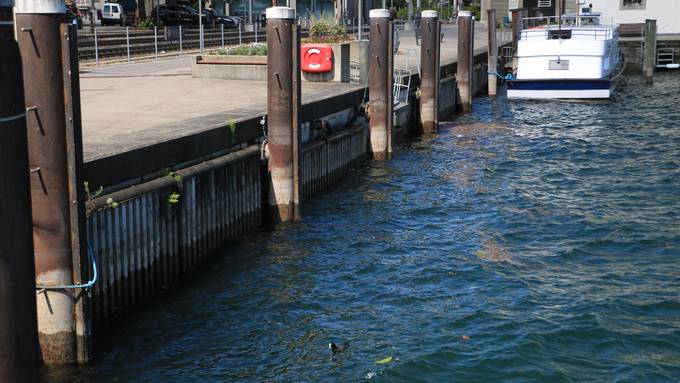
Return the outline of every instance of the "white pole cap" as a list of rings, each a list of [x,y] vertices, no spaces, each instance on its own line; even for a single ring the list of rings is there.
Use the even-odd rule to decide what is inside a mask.
[[[437,18],[438,16],[438,12],[434,10],[423,10],[421,13],[421,18]]]
[[[388,18],[390,17],[390,13],[388,9],[373,9],[369,11],[369,17],[372,18]]]
[[[63,0],[17,0],[15,6],[15,12],[23,14],[62,14],[66,12],[65,4]]]
[[[472,11],[459,11],[458,13],[458,17],[472,17],[473,15]]]
[[[288,7],[278,6],[276,7],[271,7],[266,9],[266,17],[269,21],[269,19],[295,19],[295,9]]]

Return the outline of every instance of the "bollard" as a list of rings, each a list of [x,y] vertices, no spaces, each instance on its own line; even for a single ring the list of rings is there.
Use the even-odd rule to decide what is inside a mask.
[[[28,134],[32,207],[35,257],[36,285],[49,286],[73,285],[73,259],[72,232],[78,228],[73,227],[69,166],[67,131],[67,113],[70,117],[68,123],[77,117],[66,107],[72,95],[66,95],[72,84],[65,84],[64,80],[71,65],[62,59],[64,53],[62,49],[65,29],[60,28],[65,10],[63,0],[48,0],[37,2],[30,0],[19,0],[16,7],[17,37],[23,65],[27,129]],[[78,360],[75,318],[77,314],[72,290],[45,290],[36,296],[39,340],[43,359],[48,364],[70,363]]]
[[[298,161],[294,157],[299,151],[299,141],[295,136],[298,128],[293,124],[296,120],[299,82],[295,82],[295,75],[294,71],[299,54],[299,46],[293,42],[293,37],[295,14],[294,9],[287,7],[271,7],[266,10],[267,24],[266,31],[268,53],[267,58],[267,80],[268,127],[267,138],[269,154],[269,166],[270,182],[268,203],[272,220],[276,223],[293,221],[300,218],[299,209],[299,197],[295,191],[300,189],[295,185],[296,173],[295,165]]]
[[[179,25],[179,56],[182,57],[183,51],[183,44],[182,27],[183,26]]]
[[[437,11],[429,10],[421,11],[421,25],[422,29],[421,48],[421,62],[420,109],[420,116],[423,133],[429,134],[437,131],[438,123],[438,103],[440,39],[440,26]]]
[[[517,45],[520,38],[523,23],[522,19],[523,11],[522,9],[512,9],[512,22],[511,20],[512,27],[512,53],[513,51],[512,66],[514,72],[517,67]]]
[[[223,48],[225,47],[224,34],[224,24],[220,24],[221,36],[221,48]]]
[[[238,27],[239,45],[242,45],[242,22],[239,22]]]
[[[472,71],[473,67],[474,39],[474,20],[470,11],[460,11],[458,18],[458,55],[456,80],[462,111],[466,113],[471,111],[472,103]]]
[[[389,134],[390,130],[389,123],[392,106],[390,102],[392,89],[390,79],[392,69],[389,64],[389,56],[393,53],[389,51],[390,30],[389,25],[389,11],[385,9],[374,9],[369,12],[370,26],[370,52],[369,77],[369,103],[370,135],[371,151],[375,160],[386,160],[391,150],[389,146]]]
[[[488,66],[487,64],[488,72],[488,95],[491,97],[496,97],[497,93],[497,83],[498,61],[498,50],[496,34],[496,9],[487,9],[488,31]]]
[[[656,64],[656,55],[657,29],[656,20],[648,19],[645,22],[644,45],[643,75],[647,84],[653,84],[653,77]]]
[[[0,129],[3,135],[0,141],[0,171],[7,181],[0,186],[0,251],[0,382],[38,382],[39,360],[35,297],[35,265],[33,255],[33,244],[27,138],[21,62],[14,34],[13,9],[13,0],[0,0],[0,90]]]

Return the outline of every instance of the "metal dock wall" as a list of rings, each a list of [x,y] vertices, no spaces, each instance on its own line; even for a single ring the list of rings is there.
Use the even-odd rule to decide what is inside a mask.
[[[99,278],[92,292],[91,305],[94,324],[105,322],[113,312],[133,305],[155,293],[160,287],[171,283],[228,240],[261,224],[261,211],[262,189],[260,151],[258,145],[247,149],[197,165],[162,178],[95,199],[88,204],[89,215],[87,221],[88,242],[97,258]],[[171,202],[173,193],[180,194],[176,202]]]
[[[303,147],[301,157],[302,196],[305,200],[335,183],[345,175],[353,167],[368,154],[368,128],[365,124],[361,125],[335,133],[326,138],[313,141]]]

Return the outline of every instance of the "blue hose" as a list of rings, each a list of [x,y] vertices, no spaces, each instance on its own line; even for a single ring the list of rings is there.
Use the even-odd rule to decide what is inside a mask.
[[[495,75],[504,80],[512,80],[513,78],[512,74],[510,73],[508,73],[504,76],[503,76],[497,72],[493,71],[489,71],[486,73]]]
[[[91,280],[84,284],[70,285],[58,285],[52,286],[36,285],[36,289],[41,290],[52,290],[75,289],[88,289],[92,287],[96,283],[98,275],[96,264],[96,259],[92,248],[88,243],[88,256],[92,262],[93,276]]]

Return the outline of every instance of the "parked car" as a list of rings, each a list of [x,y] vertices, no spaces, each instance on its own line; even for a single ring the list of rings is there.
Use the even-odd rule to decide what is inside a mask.
[[[101,21],[102,25],[113,25],[117,24],[121,26],[124,26],[126,22],[126,15],[123,7],[121,4],[113,3],[104,3],[102,10],[102,17]]]
[[[167,26],[188,25],[199,25],[198,16],[198,11],[197,11],[191,7],[184,5],[161,5],[152,10],[152,18],[156,19],[156,12],[159,12],[159,18],[162,23]],[[203,21],[207,23],[208,17],[205,15]]]
[[[208,22],[212,25],[224,25],[224,28],[229,29],[233,29],[237,28],[241,20],[235,17],[228,16],[217,10],[209,9],[204,9],[203,14],[207,16]]]

